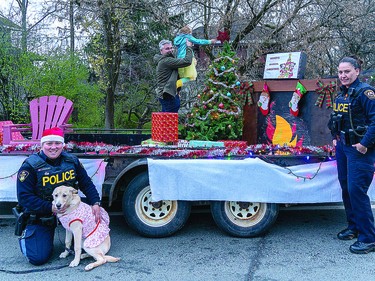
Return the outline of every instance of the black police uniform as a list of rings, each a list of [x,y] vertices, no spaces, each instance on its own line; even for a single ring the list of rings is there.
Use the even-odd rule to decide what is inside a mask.
[[[366,243],[371,243],[375,242],[375,235],[374,218],[372,213],[370,200],[367,194],[368,189],[373,179],[374,174],[375,152],[374,144],[375,142],[375,95],[373,87],[356,79],[349,87],[341,86],[341,91],[335,100],[329,126],[333,136],[337,140],[336,155],[338,173],[338,177],[342,190],[342,195],[348,223],[348,229],[358,233],[358,241]],[[352,145],[358,143],[360,143],[367,148],[367,152],[363,154],[357,151]]]
[[[52,253],[53,247],[54,232],[56,224],[52,223],[56,220],[52,213],[52,192],[57,186],[66,185],[73,186],[80,189],[86,196],[90,205],[100,201],[100,198],[95,186],[82,165],[76,156],[64,152],[56,159],[49,159],[42,151],[37,154],[33,154],[26,159],[19,170],[17,180],[17,192],[18,202],[24,209],[24,213],[29,215],[28,223],[19,240],[22,253],[27,257],[30,263],[37,265],[47,262]]]

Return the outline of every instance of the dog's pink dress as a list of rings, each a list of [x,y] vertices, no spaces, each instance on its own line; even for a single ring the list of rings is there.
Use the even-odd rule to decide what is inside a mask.
[[[109,234],[110,230],[108,226],[109,226],[109,217],[107,212],[101,207],[100,210],[101,217],[98,223],[95,222],[95,218],[92,212],[91,206],[85,203],[81,202],[77,208],[72,212],[59,217],[61,223],[65,229],[69,229],[72,222],[76,221],[80,221],[82,224],[82,237],[85,238],[84,247],[88,248],[92,248],[96,247],[102,243]]]

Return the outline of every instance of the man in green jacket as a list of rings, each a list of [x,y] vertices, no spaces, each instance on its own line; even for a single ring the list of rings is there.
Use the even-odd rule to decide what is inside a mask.
[[[154,57],[154,60],[157,65],[156,72],[157,70],[157,83],[156,94],[162,106],[162,112],[172,112],[177,113],[180,107],[180,98],[177,92],[176,82],[178,78],[178,68],[189,66],[192,62],[193,55],[193,51],[191,48],[187,48],[187,50],[185,58],[176,58],[175,55],[174,48],[171,41],[167,40],[162,40],[159,44],[160,54],[156,54]],[[191,42],[187,42],[187,46],[191,46]]]

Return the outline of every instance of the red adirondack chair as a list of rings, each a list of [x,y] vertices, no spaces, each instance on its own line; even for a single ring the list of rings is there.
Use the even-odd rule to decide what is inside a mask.
[[[3,145],[26,144],[39,144],[44,130],[54,127],[59,127],[64,130],[65,130],[72,125],[66,123],[70,117],[73,110],[73,102],[62,96],[57,96],[54,95],[50,96],[43,96],[35,99],[30,102],[29,107],[30,109],[31,123],[25,124],[19,124],[3,125]],[[13,138],[14,132],[21,132],[19,133],[31,132],[31,139],[17,140]]]

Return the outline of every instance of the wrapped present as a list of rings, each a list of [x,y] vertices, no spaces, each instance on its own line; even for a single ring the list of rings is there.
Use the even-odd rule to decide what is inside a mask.
[[[151,137],[153,141],[164,142],[178,142],[178,113],[156,112],[152,113],[152,114],[152,120]]]
[[[246,149],[247,147],[248,146],[246,141],[242,141],[226,140],[221,140],[221,142],[223,142],[225,147],[230,149],[237,148],[242,149]]]
[[[186,140],[179,139],[177,145],[178,148],[185,148],[189,146],[189,142],[190,141]]]
[[[224,147],[224,143],[220,141],[212,141],[194,140],[190,140],[189,143],[188,147],[195,148],[205,148],[220,147]]]
[[[142,141],[141,144],[143,146],[153,147],[166,146],[166,143],[164,142],[156,141],[152,139],[149,139]]]

